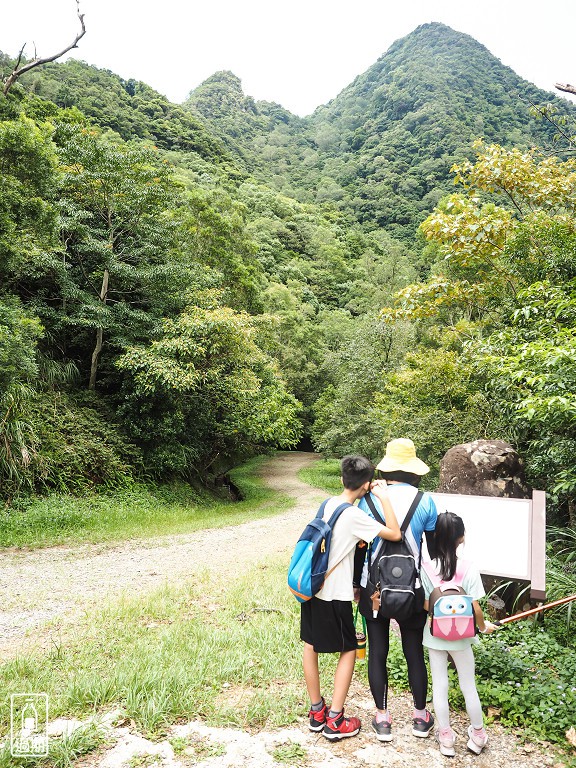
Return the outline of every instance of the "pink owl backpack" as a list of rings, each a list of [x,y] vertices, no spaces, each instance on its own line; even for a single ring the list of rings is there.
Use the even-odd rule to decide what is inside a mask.
[[[424,562],[423,566],[434,587],[429,597],[429,606],[430,630],[432,635],[437,638],[452,641],[474,637],[477,631],[473,606],[474,598],[466,593],[462,585],[470,563],[459,559],[454,577],[449,581],[444,581],[437,575],[432,562]]]

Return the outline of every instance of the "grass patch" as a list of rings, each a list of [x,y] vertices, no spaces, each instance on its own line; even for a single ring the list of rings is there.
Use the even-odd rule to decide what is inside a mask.
[[[279,746],[273,751],[272,756],[276,762],[294,766],[302,765],[306,759],[307,755],[306,749],[299,744],[295,743],[291,743]]]
[[[243,578],[215,585],[208,573],[180,588],[166,588],[140,598],[107,605],[85,620],[54,652],[36,656],[22,656],[0,666],[0,722],[5,733],[9,725],[8,701],[11,693],[45,692],[49,695],[51,719],[60,716],[83,716],[119,704],[141,732],[153,737],[163,734],[168,725],[181,718],[201,718],[210,725],[246,727],[284,726],[299,719],[308,706],[302,676],[298,605],[285,587],[286,562],[260,565]],[[334,659],[323,657],[323,666],[333,669]]]
[[[196,763],[226,754],[226,746],[209,740],[203,736],[193,736],[188,738],[182,737],[175,737],[169,740],[176,754],[181,755],[188,758],[192,758]]]
[[[293,499],[265,487],[258,472],[267,457],[257,457],[231,473],[234,482],[242,492],[243,501],[235,502],[220,498],[182,483],[168,486],[151,486],[136,484],[127,489],[77,498],[70,495],[55,494],[32,501],[21,509],[4,509],[0,511],[0,547],[41,547],[67,543],[96,542],[150,537],[169,534],[185,533],[207,528],[219,528],[273,515],[288,508]]]
[[[49,755],[45,758],[16,758],[11,755],[8,742],[0,752],[0,768],[25,768],[36,765],[48,765],[52,768],[70,768],[75,760],[97,749],[104,741],[103,732],[91,724],[75,730],[72,734],[56,739],[50,739],[49,746]]]
[[[341,493],[343,489],[341,481],[340,462],[336,459],[324,459],[315,462],[299,471],[298,476],[302,481],[316,487],[321,488],[332,495],[337,495]]]

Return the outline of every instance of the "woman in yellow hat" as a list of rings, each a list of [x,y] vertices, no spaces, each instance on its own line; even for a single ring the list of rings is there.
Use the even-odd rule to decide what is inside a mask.
[[[368,669],[369,682],[377,711],[372,723],[377,739],[386,742],[392,740],[392,721],[388,708],[388,682],[387,665],[390,619],[379,614],[374,618],[371,600],[366,584],[368,555],[360,584],[360,612],[366,617],[369,646]],[[417,457],[413,441],[407,438],[398,438],[387,443],[385,456],[376,467],[389,486],[389,498],[401,526],[415,499],[422,476],[429,472],[429,467]],[[403,650],[407,664],[409,681],[414,701],[413,724],[412,733],[418,737],[427,737],[434,727],[434,718],[426,708],[428,682],[422,640],[427,613],[422,608],[407,620],[399,622]],[[405,533],[405,540],[415,559],[419,563],[423,535],[426,534],[429,552],[433,553],[433,533],[436,525],[437,511],[432,497],[425,492],[419,500]],[[383,511],[377,498],[370,494],[370,499],[362,498],[358,506],[372,516],[370,500],[375,506],[381,516]],[[379,538],[373,542],[369,551],[376,548],[379,543]]]

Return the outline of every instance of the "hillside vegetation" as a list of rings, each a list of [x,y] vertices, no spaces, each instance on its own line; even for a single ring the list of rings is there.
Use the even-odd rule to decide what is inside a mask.
[[[444,452],[455,443],[481,437],[509,438],[527,459],[530,481],[548,490],[557,521],[574,520],[575,390],[575,167],[554,123],[574,121],[575,108],[520,79],[473,39],[439,24],[425,24],[397,43],[332,101],[302,119],[277,104],[253,101],[233,72],[217,72],[176,106],[144,84],[72,60],[32,70],[0,102],[0,490],[6,502],[21,505],[31,495],[53,491],[77,493],[173,479],[209,484],[245,457],[276,447],[310,445],[332,457],[356,450],[377,458],[390,437],[409,434],[435,471]],[[3,54],[0,63],[7,73],[12,62]],[[545,120],[533,106],[547,104]]]

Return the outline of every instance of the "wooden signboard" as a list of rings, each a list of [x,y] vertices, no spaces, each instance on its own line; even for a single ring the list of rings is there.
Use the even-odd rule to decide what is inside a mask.
[[[536,600],[545,600],[545,548],[546,544],[545,515],[545,491],[534,491],[532,499],[518,499],[452,494],[431,493],[439,513],[447,511],[456,513],[463,519],[466,532],[464,544],[461,551],[462,556],[475,562],[482,574],[518,581],[530,582],[531,588],[531,597]]]

